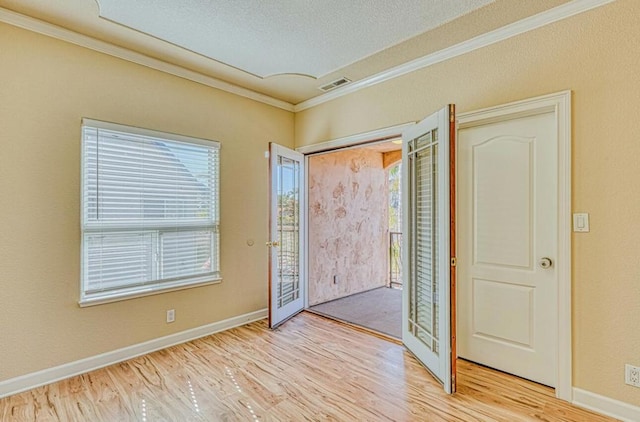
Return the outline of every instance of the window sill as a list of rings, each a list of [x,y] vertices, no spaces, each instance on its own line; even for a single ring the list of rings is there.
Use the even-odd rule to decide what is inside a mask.
[[[93,295],[87,298],[82,298],[78,303],[80,307],[87,307],[121,301],[170,292],[221,283],[223,278],[216,278],[198,282],[174,286],[163,286],[165,287],[152,286],[145,288],[141,288],[133,292],[114,292],[101,295]]]

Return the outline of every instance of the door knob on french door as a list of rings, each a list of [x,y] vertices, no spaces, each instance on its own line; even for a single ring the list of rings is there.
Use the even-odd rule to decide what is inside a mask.
[[[279,246],[279,242],[277,241],[268,241],[267,243],[266,241],[266,246],[271,247],[277,247]]]
[[[541,258],[538,264],[541,268],[545,269],[549,269],[553,265],[553,261],[549,258],[548,257],[545,257]]]

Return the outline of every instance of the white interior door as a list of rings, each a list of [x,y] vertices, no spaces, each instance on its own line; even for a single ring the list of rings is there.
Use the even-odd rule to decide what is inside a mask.
[[[304,217],[303,197],[304,177],[304,158],[302,154],[276,144],[270,143],[270,239],[267,245],[270,249],[269,270],[269,283],[270,287],[269,304],[269,326],[273,328],[304,308],[304,283],[302,283],[303,257],[301,248],[304,244],[302,224]]]
[[[554,112],[541,114],[461,129],[458,133],[458,349],[460,357],[551,386],[555,384],[557,363],[557,292],[558,274],[555,263],[558,251],[558,189],[557,128]]]
[[[455,391],[455,377],[452,373],[452,345],[451,336],[450,243],[450,136],[453,125],[453,106],[448,106],[405,131],[403,135],[403,234],[404,241],[403,272],[403,341],[407,348],[443,383],[445,391],[449,393]]]

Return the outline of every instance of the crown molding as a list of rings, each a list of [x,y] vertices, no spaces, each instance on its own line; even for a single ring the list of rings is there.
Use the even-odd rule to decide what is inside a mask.
[[[78,33],[62,27],[3,8],[0,8],[0,21],[11,25],[64,41],[135,63],[176,76],[185,79],[256,101],[289,111],[293,111],[293,105],[287,102],[208,76],[202,74],[122,47]]]
[[[451,46],[381,72],[325,94],[304,101],[295,105],[182,67],[100,40],[0,7],[0,21],[12,25],[84,47],[205,85],[289,111],[299,112],[338,98],[436,64],[539,28],[616,1],[614,0],[574,0],[567,3]]]
[[[459,56],[562,20],[610,3],[616,0],[574,0],[569,2],[470,39],[386,70],[348,85],[302,102],[294,106],[294,112],[299,112],[378,84]]]

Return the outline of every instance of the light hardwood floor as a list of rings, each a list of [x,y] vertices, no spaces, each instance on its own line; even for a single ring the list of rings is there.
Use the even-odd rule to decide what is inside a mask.
[[[262,321],[197,340],[0,400],[0,421],[338,421],[608,421],[612,420],[572,406],[554,398],[552,389],[463,361],[459,362],[459,393],[446,397],[441,388],[410,354],[400,345],[309,313],[302,313],[273,332]]]

